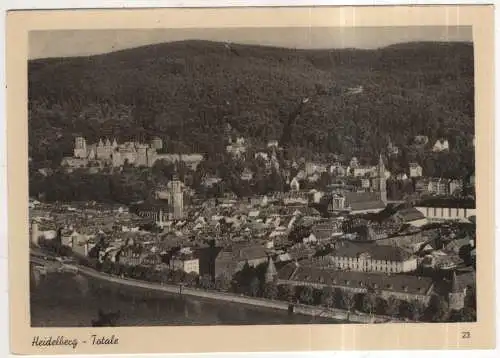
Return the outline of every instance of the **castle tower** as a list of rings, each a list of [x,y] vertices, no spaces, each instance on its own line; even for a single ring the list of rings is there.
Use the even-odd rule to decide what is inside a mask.
[[[385,169],[385,165],[382,157],[382,153],[379,157],[379,162],[377,170],[378,182],[378,190],[380,193],[381,200],[386,204],[387,204],[387,193],[386,184]]]
[[[178,177],[175,173],[172,178],[170,192],[171,199],[170,202],[172,207],[173,219],[181,219],[184,213],[183,210],[183,195],[182,184]]]
[[[120,152],[118,150],[114,150],[111,154],[112,164],[113,167],[119,167],[123,165],[123,159]]]
[[[452,287],[450,292],[448,296],[449,304],[449,309],[452,310],[459,310],[463,308],[464,306],[465,294],[465,290],[460,288],[460,285],[457,278],[455,271],[453,272],[452,283]]]
[[[102,160],[107,159],[106,150],[103,142],[100,138],[96,149],[96,156],[98,160]]]
[[[265,282],[268,283],[274,282],[277,276],[277,271],[274,263],[272,258],[270,257],[269,256],[267,271],[266,269],[265,278]]]
[[[34,220],[33,219],[31,226],[31,241],[33,245],[38,246],[39,244],[39,232],[38,223]]]
[[[84,137],[77,137],[75,138],[74,157],[79,158],[86,158],[87,154],[87,152],[86,141]]]

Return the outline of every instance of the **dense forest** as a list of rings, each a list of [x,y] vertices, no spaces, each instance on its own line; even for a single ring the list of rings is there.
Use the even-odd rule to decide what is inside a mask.
[[[35,163],[59,163],[63,155],[71,155],[75,135],[85,135],[91,143],[102,136],[117,137],[119,141],[130,139],[147,139],[153,135],[162,136],[168,151],[186,150],[206,153],[210,156],[223,151],[228,124],[236,134],[244,136],[257,145],[268,139],[280,139],[285,124],[304,98],[310,98],[292,124],[290,140],[298,154],[342,153],[347,158],[353,155],[363,158],[385,150],[389,141],[402,149],[400,156],[407,161],[415,158],[431,168],[435,159],[412,147],[412,140],[417,135],[429,136],[429,146],[438,138],[446,136],[452,149],[449,157],[442,158],[442,162],[457,163],[456,167],[473,166],[472,138],[474,133],[474,70],[473,47],[471,43],[414,43],[395,45],[375,50],[337,49],[333,50],[301,50],[231,44],[231,50],[221,43],[202,41],[183,41],[142,47],[89,57],[43,59],[29,61],[29,154]],[[350,93],[348,89],[362,86],[362,91]]]

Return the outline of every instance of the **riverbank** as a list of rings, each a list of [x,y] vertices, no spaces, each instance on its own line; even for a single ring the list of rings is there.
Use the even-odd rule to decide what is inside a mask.
[[[289,303],[282,301],[265,299],[214,291],[210,291],[202,289],[165,284],[152,283],[134,279],[120,277],[104,273],[82,266],[77,266],[78,273],[97,279],[117,284],[138,288],[151,290],[173,294],[190,296],[234,303],[244,304],[254,306],[285,311],[289,311]],[[299,314],[317,317],[329,318],[341,321],[353,323],[382,323],[391,321],[390,317],[374,316],[357,312],[348,312],[344,310],[336,309],[329,309],[322,307],[294,304],[294,313]]]

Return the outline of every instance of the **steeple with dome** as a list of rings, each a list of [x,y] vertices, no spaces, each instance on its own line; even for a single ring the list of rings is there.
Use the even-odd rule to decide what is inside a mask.
[[[385,204],[387,204],[387,195],[386,182],[385,171],[386,173],[385,164],[381,152],[379,156],[379,161],[377,169],[378,183],[378,190],[380,194],[381,201]]]

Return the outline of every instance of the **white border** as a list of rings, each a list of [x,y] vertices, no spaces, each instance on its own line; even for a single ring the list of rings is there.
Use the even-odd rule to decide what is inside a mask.
[[[492,4],[497,5],[498,1],[487,1],[481,0],[473,1],[447,0],[435,1],[361,0],[357,1],[311,0],[246,0],[225,0],[145,0],[127,1],[105,0],[38,0],[1,0],[0,9],[3,15],[0,19],[0,26],[3,35],[0,39],[1,68],[0,73],[0,110],[0,259],[0,357],[11,356],[9,345],[9,330],[7,256],[7,210],[6,196],[7,192],[6,173],[6,153],[5,138],[6,134],[5,105],[5,27],[6,11],[16,9],[50,9],[63,8],[67,9],[92,8],[187,7],[207,7],[280,6],[354,5],[408,5],[469,4]],[[330,357],[334,356],[345,357],[399,357],[404,354],[408,358],[416,357],[420,358],[424,355],[455,358],[462,357],[493,357],[498,356],[498,347],[496,351],[389,351],[365,352],[323,352],[279,353],[197,354],[170,355],[164,354],[154,355],[164,357],[170,356],[203,357],[237,356],[242,358],[259,357]],[[495,141],[495,173],[498,174],[498,159],[500,152],[500,146]],[[499,264],[495,268],[497,293],[500,279]],[[495,10],[495,30],[499,30],[500,16]],[[495,40],[495,59],[499,56],[499,41],[498,36]],[[495,195],[495,209],[498,209],[500,194],[496,190]],[[500,83],[500,76],[495,70],[495,89]],[[497,346],[500,345],[500,330],[496,328]],[[500,188],[500,181],[497,174],[495,177],[495,188]],[[495,230],[495,236],[499,237],[500,227],[496,221]],[[495,103],[500,103],[500,93],[495,92]],[[496,125],[495,130],[495,138],[499,137],[500,129]],[[496,257],[500,257],[499,243],[496,247]],[[498,323],[500,316],[500,311],[497,306],[496,313]],[[138,357],[133,355],[115,355],[123,357]],[[498,123],[498,114],[495,110],[495,122]],[[494,32],[500,34],[500,30]],[[89,355],[83,357],[93,357]]]

